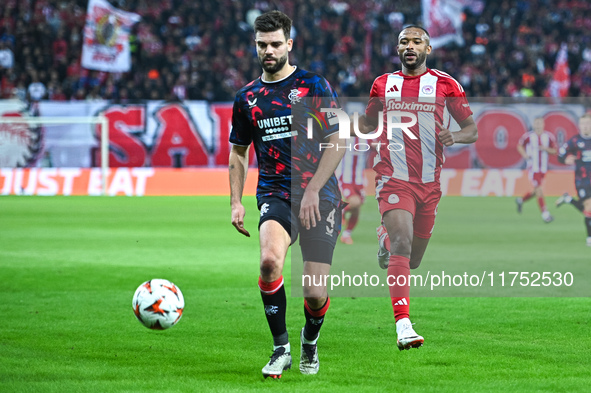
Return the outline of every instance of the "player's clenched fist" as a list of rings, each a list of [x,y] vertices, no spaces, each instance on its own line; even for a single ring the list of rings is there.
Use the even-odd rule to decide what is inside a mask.
[[[452,146],[455,142],[454,138],[453,133],[446,128],[441,124],[439,122],[435,121],[435,123],[439,131],[438,137],[444,146]]]

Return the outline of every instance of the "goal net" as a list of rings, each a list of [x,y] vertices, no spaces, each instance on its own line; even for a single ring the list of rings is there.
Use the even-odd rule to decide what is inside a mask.
[[[85,116],[81,117],[55,116],[29,116],[20,112],[3,112],[0,117],[0,166],[2,173],[3,183],[0,190],[1,194],[34,194],[23,180],[23,171],[33,172],[36,177],[41,167],[45,172],[52,173],[45,168],[54,168],[56,174],[62,176],[62,182],[71,182],[71,174],[82,168],[100,168],[100,195],[107,195],[107,180],[109,169],[109,126],[108,119],[103,116]],[[32,184],[30,178],[27,183]]]

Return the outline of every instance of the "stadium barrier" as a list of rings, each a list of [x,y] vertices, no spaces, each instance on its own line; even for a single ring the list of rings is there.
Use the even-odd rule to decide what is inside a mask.
[[[108,167],[163,167],[174,168],[207,167],[211,168],[227,166],[231,147],[229,141],[232,117],[232,104],[200,101],[169,102],[155,101],[121,104],[104,101],[61,102],[43,101],[31,108],[19,101],[0,101],[0,117],[4,119],[4,124],[0,124],[0,139],[3,143],[0,149],[0,167],[22,167],[89,168],[102,166],[103,161],[100,152],[105,150],[101,128],[93,124],[50,124],[52,118],[78,117],[91,119],[100,116],[108,120]],[[515,99],[507,99],[499,103],[473,102],[471,106],[479,132],[478,142],[470,145],[457,144],[445,149],[445,168],[465,169],[482,168],[511,169],[525,169],[525,162],[515,147],[521,136],[529,130],[535,117],[544,117],[546,130],[554,135],[559,145],[578,133],[577,118],[584,113],[586,107],[579,102],[557,105],[540,102],[522,103]],[[25,130],[20,117],[38,116],[46,120]],[[558,162],[555,155],[549,158],[549,169],[557,170],[567,168]],[[256,166],[255,149],[250,149],[249,157],[251,165]],[[457,129],[457,125],[450,124],[451,131]]]
[[[230,191],[227,168],[133,168],[110,168],[107,178],[106,195],[113,196],[188,196],[229,195]],[[1,168],[0,173],[0,195],[101,195],[101,168]],[[526,171],[517,169],[443,169],[441,177],[442,191],[444,195],[457,196],[512,196],[521,195],[531,188]],[[549,196],[558,196],[565,192],[574,193],[574,175],[572,170],[553,170],[548,172],[544,185],[544,193]],[[249,169],[244,191],[244,195],[255,195],[258,176],[257,169]],[[374,172],[369,168],[366,172],[367,182],[366,195],[370,196],[374,194]]]

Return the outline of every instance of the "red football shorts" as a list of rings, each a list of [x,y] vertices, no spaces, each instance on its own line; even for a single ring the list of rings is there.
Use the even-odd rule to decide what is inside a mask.
[[[344,201],[347,202],[350,197],[353,196],[358,196],[361,198],[361,202],[363,203],[365,199],[365,190],[364,185],[350,184],[343,184],[345,183],[341,184],[341,190],[343,197]]]
[[[529,178],[531,183],[533,187],[541,187],[545,176],[545,173],[537,172],[529,172]]]
[[[414,235],[421,238],[426,239],[430,238],[434,227],[435,217],[437,213],[437,208],[442,194],[439,182],[423,183],[412,183],[392,178],[384,183],[378,181],[376,185],[376,197],[378,201],[380,212],[382,216],[388,211],[396,209],[401,209],[410,212],[413,216],[413,221]]]

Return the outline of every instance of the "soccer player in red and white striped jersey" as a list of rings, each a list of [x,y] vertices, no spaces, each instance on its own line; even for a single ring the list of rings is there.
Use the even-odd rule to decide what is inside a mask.
[[[545,123],[543,117],[534,118],[533,130],[524,134],[518,142],[517,149],[521,155],[527,162],[528,176],[534,189],[521,197],[516,198],[517,207],[518,213],[522,212],[523,203],[536,196],[544,222],[548,223],[554,220],[547,209],[543,195],[542,184],[548,168],[548,159],[549,155],[557,153],[557,147],[555,137],[549,132],[544,130]]]
[[[339,182],[339,185],[344,201],[348,203],[343,212],[343,224],[344,229],[341,235],[341,242],[345,244],[353,244],[352,232],[358,222],[361,207],[365,200],[365,187],[366,185],[365,172],[370,145],[363,143],[358,137],[349,139],[347,149],[340,164],[335,173]]]
[[[418,267],[426,250],[434,225],[435,217],[441,194],[439,177],[444,160],[444,146],[450,146],[456,143],[474,143],[477,139],[477,129],[462,86],[448,74],[426,67],[426,58],[432,51],[428,32],[420,26],[408,26],[399,34],[397,48],[403,70],[380,76],[374,81],[365,115],[360,117],[359,127],[362,132],[369,133],[377,128],[382,131],[377,140],[378,144],[379,159],[374,166],[376,173],[376,193],[383,224],[378,230],[380,245],[378,259],[381,267],[388,269],[389,284],[393,282],[400,283],[389,288],[396,322],[397,344],[400,350],[421,347],[424,341],[414,330],[409,318],[410,289],[409,280],[410,270]],[[446,109],[462,128],[454,133],[444,126]]]

